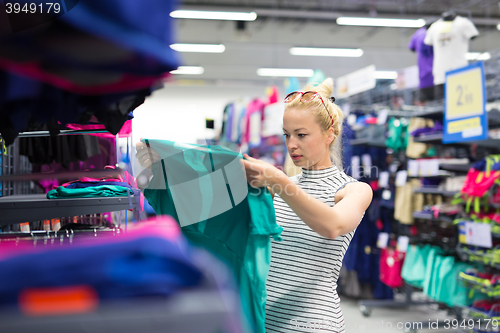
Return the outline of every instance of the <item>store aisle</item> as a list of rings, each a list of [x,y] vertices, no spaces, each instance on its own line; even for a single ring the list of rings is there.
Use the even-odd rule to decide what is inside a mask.
[[[446,311],[438,311],[428,306],[413,307],[410,311],[404,308],[398,309],[388,309],[378,308],[373,310],[370,317],[364,317],[359,309],[358,301],[354,299],[345,296],[341,296],[341,308],[343,312],[346,324],[346,333],[364,333],[368,332],[373,333],[405,332],[405,329],[398,329],[398,327],[404,327],[405,323],[410,322],[415,323],[415,328],[418,322],[422,322],[425,329],[417,330],[417,332],[437,333],[452,332],[456,332],[452,328],[446,329],[429,329],[429,321],[434,322],[438,319],[454,319],[446,315]]]

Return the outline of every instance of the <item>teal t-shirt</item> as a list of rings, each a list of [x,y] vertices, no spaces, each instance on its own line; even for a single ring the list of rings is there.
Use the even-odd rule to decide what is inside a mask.
[[[266,281],[269,269],[271,254],[271,237],[280,240],[281,227],[276,224],[276,218],[271,195],[266,188],[252,188],[247,184],[244,170],[240,162],[241,155],[222,147],[182,144],[161,140],[145,140],[160,156],[163,160],[152,165],[153,177],[144,192],[145,196],[157,214],[172,215],[179,223],[185,236],[194,244],[205,248],[224,260],[233,270],[237,279],[244,307],[249,310],[254,320],[256,332],[264,333],[266,293]]]
[[[419,288],[423,288],[423,284],[425,277],[426,266],[429,252],[432,247],[428,244],[424,246],[418,245],[410,245],[407,251],[401,274],[403,279],[409,284],[415,287]]]
[[[442,249],[436,246],[431,246],[428,252],[427,257],[423,259],[426,260],[424,278],[422,288],[423,286],[423,292],[427,295],[431,295],[435,294],[434,287],[435,287],[433,283],[436,280],[434,276],[437,272],[436,269],[440,261],[436,258],[443,253]]]
[[[107,197],[120,196],[126,196],[134,194],[132,190],[128,188],[122,186],[108,185],[99,185],[101,186],[96,186],[84,188],[67,189],[67,188],[60,186],[53,190],[49,191],[46,195],[48,199],[77,198]]]

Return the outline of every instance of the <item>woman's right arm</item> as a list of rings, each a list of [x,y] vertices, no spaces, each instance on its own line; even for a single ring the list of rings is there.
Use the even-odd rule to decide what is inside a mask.
[[[136,143],[136,157],[141,165],[142,167],[151,169],[151,165],[156,162],[160,161],[161,159],[160,155],[153,149],[152,148],[147,146],[145,142],[140,141]]]

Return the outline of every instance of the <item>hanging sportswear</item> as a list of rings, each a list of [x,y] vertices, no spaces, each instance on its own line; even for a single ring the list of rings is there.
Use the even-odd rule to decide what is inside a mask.
[[[276,194],[274,201],[277,223],[283,227],[282,242],[272,242],[272,250],[271,263],[267,285],[268,298],[266,308],[266,333],[308,332],[317,328],[322,332],[345,332],[344,320],[339,304],[340,300],[337,293],[337,282],[344,255],[354,234],[354,230],[332,240],[319,235],[303,222],[285,202],[280,196]],[[302,173],[290,178],[298,186],[315,198],[333,207],[335,203],[335,193],[347,184],[357,181],[334,166],[323,170],[302,170]]]
[[[413,51],[417,53],[417,60],[419,72],[419,87],[420,89],[434,86],[434,80],[432,72],[433,68],[433,57],[434,59],[433,47],[425,44],[424,41],[426,34],[427,29],[424,26],[414,33],[409,43],[408,48]]]
[[[472,22],[467,18],[458,16],[452,21],[445,21],[441,19],[432,24],[427,31],[424,41],[425,44],[433,46],[434,50],[433,71],[434,81],[434,85],[444,84],[445,80],[445,73],[451,70],[466,66],[468,62],[466,58],[466,54],[469,48],[469,40],[474,37],[480,34]]]

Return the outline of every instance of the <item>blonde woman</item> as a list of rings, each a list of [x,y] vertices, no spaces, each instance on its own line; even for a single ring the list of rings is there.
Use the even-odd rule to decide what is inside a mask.
[[[356,229],[372,199],[372,191],[369,185],[357,181],[343,173],[340,150],[336,140],[341,137],[343,116],[342,112],[330,96],[333,90],[333,79],[327,79],[321,85],[308,87],[301,91],[291,93],[283,100],[286,104],[283,120],[283,130],[289,155],[295,166],[302,168],[302,173],[290,178],[282,171],[268,163],[254,159],[246,155],[243,161],[248,182],[253,187],[268,187],[272,194],[278,224],[283,227],[282,242],[272,240],[272,256],[267,284],[266,323],[266,333],[305,332],[345,332],[345,325],[336,290],[342,260]],[[157,152],[146,148],[145,143],[137,143],[137,157],[143,167],[149,167],[152,163],[161,159]]]
[[[321,85],[305,87],[303,91],[293,92],[286,96],[283,129],[288,151],[294,164],[302,169],[302,173],[290,178],[272,165],[252,158],[247,155],[244,161],[248,182],[255,187],[267,186],[274,195],[273,200],[278,224],[283,227],[282,242],[272,240],[272,254],[269,274],[266,286],[267,292],[266,315],[266,333],[303,332],[345,332],[345,325],[336,289],[343,258],[356,229],[372,199],[372,191],[369,185],[359,182],[342,172],[341,154],[335,143],[341,136],[343,113],[330,96],[333,90],[333,79],[327,79]]]

